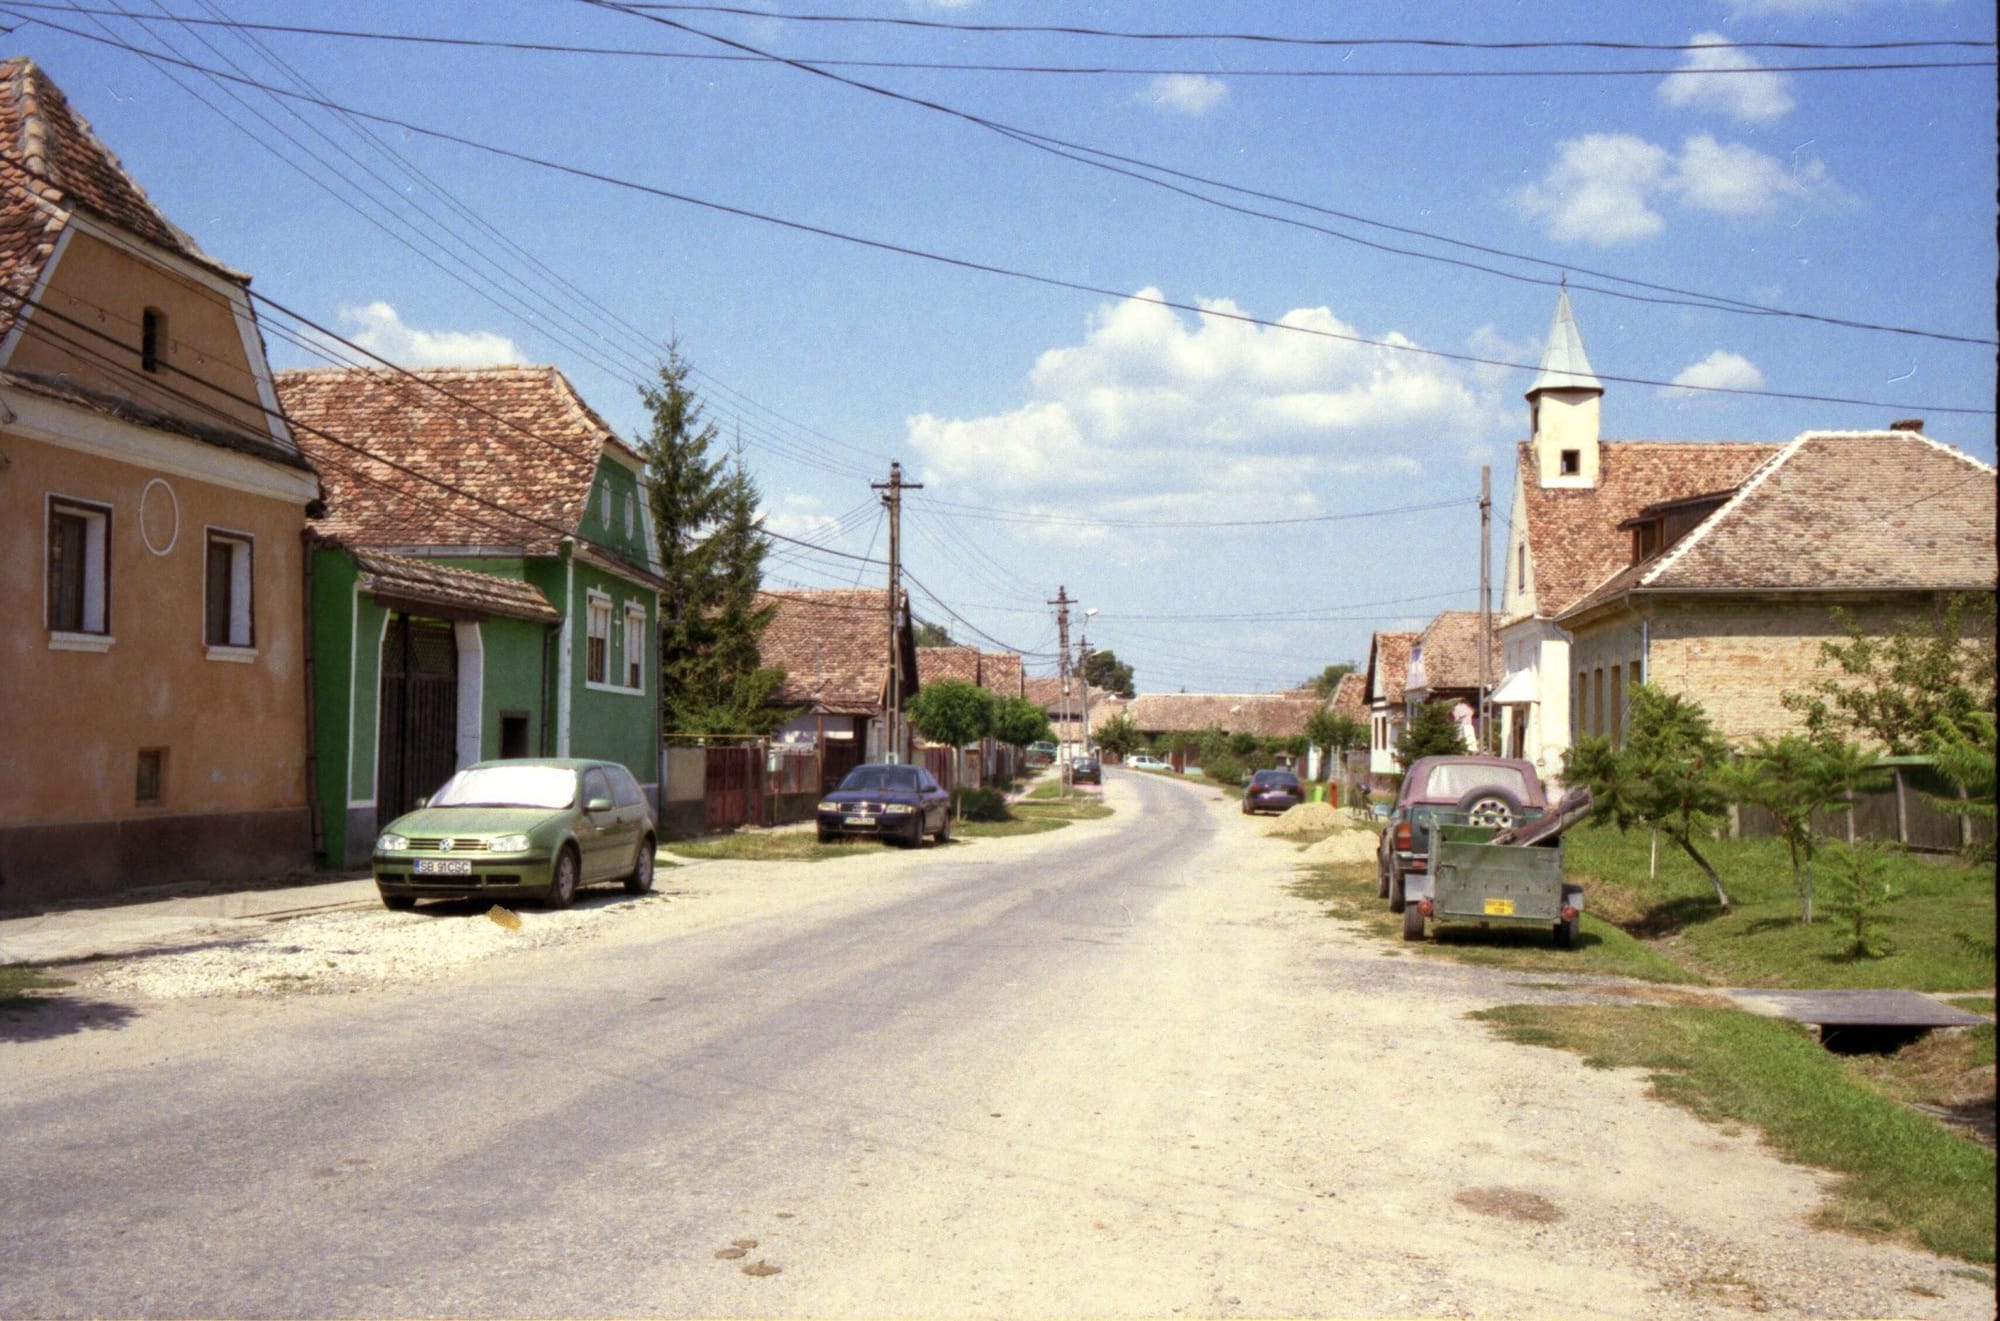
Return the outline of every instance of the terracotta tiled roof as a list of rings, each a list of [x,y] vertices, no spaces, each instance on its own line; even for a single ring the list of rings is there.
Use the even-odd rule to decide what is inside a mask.
[[[1996,470],[1913,432],[1890,432],[1806,433],[1769,460],[1721,507],[1661,555],[1617,572],[1565,613],[1579,613],[1629,590],[1831,590],[1993,590],[1996,570]]]
[[[980,651],[975,647],[954,646],[950,647],[917,647],[919,685],[926,685],[943,679],[955,679],[977,685],[980,679]]]
[[[1086,690],[1093,710],[1111,696],[1107,691],[1088,686],[1079,676],[1073,674],[1070,681],[1069,695],[1064,699],[1061,676],[1031,676],[1026,678],[1024,696],[1053,714],[1065,705],[1065,701],[1072,712],[1080,711]]]
[[[1536,614],[1549,618],[1561,614],[1630,561],[1630,534],[1619,529],[1620,524],[1648,505],[1692,495],[1735,488],[1782,447],[1776,444],[1748,442],[1623,441],[1601,443],[1599,485],[1595,488],[1542,489],[1535,480],[1536,463],[1531,441],[1520,444],[1517,467],[1522,476]]]
[[[1352,671],[1341,677],[1329,705],[1336,713],[1365,721],[1368,713],[1367,676],[1363,671]]]
[[[1424,686],[1434,693],[1447,690],[1477,690],[1480,678],[1478,655],[1479,611],[1444,611],[1434,618],[1419,637],[1417,650],[1411,653],[1411,672],[1421,667]],[[1497,630],[1491,640],[1487,673],[1489,683],[1497,683],[1501,676],[1501,650],[1498,644]],[[1415,673],[1406,673],[1405,686],[1414,686]]]
[[[277,373],[276,383],[282,407],[293,421],[297,442],[322,472],[329,510],[321,532],[350,545],[406,548],[509,547],[531,555],[548,555],[581,525],[600,455],[608,445],[631,453],[553,366],[423,369],[408,374],[364,369],[319,369]]]
[[[1126,712],[1143,733],[1198,732],[1217,727],[1226,733],[1246,732],[1263,737],[1288,737],[1303,734],[1306,723],[1322,703],[1311,693],[1288,692],[1257,694],[1140,694],[1127,705]]]
[[[981,684],[1003,698],[1024,696],[1025,677],[1022,659],[1018,653],[981,653]]]
[[[551,623],[562,617],[540,590],[527,582],[386,552],[350,548],[349,553],[360,572],[360,587],[369,593],[398,601],[470,610],[485,615],[495,615]]]
[[[54,377],[0,369],[0,381],[12,387],[41,395],[155,430],[170,432],[297,469],[313,472],[313,466],[300,454],[264,435],[256,435],[168,412],[138,400],[94,389],[66,375]]]
[[[763,665],[785,669],[785,678],[771,697],[773,705],[823,710],[831,714],[874,715],[883,709],[889,675],[886,632],[888,589],[879,589],[770,591],[760,599],[776,608],[760,644]]]
[[[1372,703],[1374,693],[1379,690],[1383,700],[1392,705],[1401,705],[1406,684],[1410,651],[1421,634],[1414,632],[1390,632],[1378,631],[1372,636],[1369,665],[1367,693]]]

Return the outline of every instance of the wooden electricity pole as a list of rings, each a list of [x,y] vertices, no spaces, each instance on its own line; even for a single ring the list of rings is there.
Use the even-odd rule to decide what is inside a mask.
[[[1058,597],[1047,603],[1057,607],[1059,672],[1061,698],[1059,719],[1067,719],[1070,688],[1070,656],[1068,640],[1069,607],[1072,603],[1063,586],[1059,585]],[[1061,758],[1062,746],[1061,733],[1058,729],[1057,756],[1061,766],[1060,773],[1065,784],[1068,784],[1069,764]]]
[[[892,462],[888,482],[871,484],[871,488],[885,493],[880,497],[888,512],[889,539],[888,566],[888,654],[889,658],[888,699],[884,727],[884,759],[893,763],[902,760],[902,686],[900,642],[900,507],[902,493],[907,490],[921,490],[923,485],[903,482],[899,461]]]
[[[1491,518],[1490,466],[1481,466],[1480,522],[1479,657],[1479,691],[1477,707],[1477,729],[1479,746],[1474,751],[1484,751],[1491,720],[1491,695],[1492,689],[1491,660],[1493,641],[1491,598],[1490,528]]]

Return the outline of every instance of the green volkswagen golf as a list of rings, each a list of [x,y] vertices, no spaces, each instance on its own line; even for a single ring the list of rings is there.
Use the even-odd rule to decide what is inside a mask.
[[[480,762],[461,769],[416,810],[393,820],[376,840],[371,868],[385,907],[404,911],[426,898],[535,898],[554,908],[568,907],[581,885],[620,880],[631,894],[650,892],[654,881],[655,828],[645,797],[630,772],[618,763],[588,760],[546,759]]]

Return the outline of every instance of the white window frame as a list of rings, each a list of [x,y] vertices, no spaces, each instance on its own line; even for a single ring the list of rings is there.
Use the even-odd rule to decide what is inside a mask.
[[[624,609],[624,634],[621,672],[627,691],[643,694],[646,690],[645,676],[647,652],[646,641],[646,610],[641,602],[628,602]]]
[[[585,676],[586,687],[594,689],[610,689],[610,660],[612,601],[608,595],[592,589],[586,596],[586,625]],[[593,672],[592,643],[601,643],[602,647],[595,653],[601,658],[602,672]]]
[[[54,603],[48,595],[48,561],[53,549],[51,538],[56,515],[82,519],[85,525],[82,587],[81,628],[74,630],[49,629],[49,650],[106,652],[115,640],[111,632],[110,603],[110,542],[112,506],[51,492],[45,498],[44,547],[42,578],[44,596],[43,625],[51,624]]]
[[[257,657],[254,610],[254,536],[244,531],[209,525],[204,527],[203,550],[200,565],[202,588],[202,610],[199,626],[207,660],[246,663]],[[208,636],[209,592],[208,558],[213,548],[219,544],[229,548],[229,615],[226,640],[214,641]]]
[[[608,485],[600,485],[599,490],[599,499],[601,520],[607,528],[614,528],[615,524],[613,520],[613,493]]]

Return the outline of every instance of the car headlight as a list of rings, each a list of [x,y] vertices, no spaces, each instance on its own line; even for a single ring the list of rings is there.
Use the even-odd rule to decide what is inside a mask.
[[[500,853],[517,853],[529,851],[531,844],[530,837],[523,833],[495,836],[489,842],[490,851]]]
[[[817,811],[825,813],[838,813],[844,811],[844,806],[840,803],[828,800],[818,803]]]
[[[379,836],[376,845],[377,851],[386,852],[397,852],[407,850],[409,843],[406,838],[393,832],[385,832]]]
[[[900,815],[912,813],[915,809],[913,805],[901,803],[889,803],[884,806],[884,813],[888,815]]]

